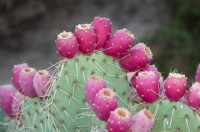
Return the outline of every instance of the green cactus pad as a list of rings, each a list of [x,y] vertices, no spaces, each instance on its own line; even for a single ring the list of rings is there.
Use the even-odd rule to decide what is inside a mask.
[[[200,116],[192,109],[182,102],[172,102],[168,100],[164,99],[165,100],[159,100],[152,104],[150,104],[149,103],[148,108],[155,116],[155,124],[151,132],[200,132]]]
[[[32,131],[45,132],[49,131],[47,132],[55,131],[52,124],[53,124],[53,121],[51,117],[49,117],[48,111],[48,107],[44,107],[42,104],[42,101],[38,98],[31,98],[27,97],[24,102],[22,106],[22,115],[23,123],[22,121],[23,129],[21,127],[19,130],[19,132],[21,128],[23,131]]]
[[[101,52],[96,52],[90,55],[79,54],[75,58],[71,59],[66,59],[62,61],[63,63],[61,64],[53,82],[52,90],[49,102],[50,106],[50,113],[55,120],[55,125],[54,123],[55,128],[60,129],[60,131],[66,131],[71,132],[78,131],[85,132],[89,130],[95,129],[97,127],[105,127],[105,125],[100,125],[105,123],[97,120],[94,114],[88,106],[86,102],[84,88],[85,83],[89,76],[94,74],[102,77],[106,80],[108,88],[111,88],[118,92],[117,93],[119,98],[119,107],[127,107],[128,103],[129,87],[129,82],[127,81],[126,72],[120,68],[116,60],[111,57],[105,55]]]

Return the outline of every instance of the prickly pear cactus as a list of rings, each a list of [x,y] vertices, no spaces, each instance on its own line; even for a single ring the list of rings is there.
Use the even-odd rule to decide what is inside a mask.
[[[196,111],[192,109],[187,106],[187,105],[180,101],[176,102],[170,102],[169,100],[165,99],[161,99],[157,101],[150,105],[148,105],[148,109],[153,112],[153,113],[156,118],[155,124],[152,130],[152,132],[164,131],[191,132],[199,132],[200,130],[200,120],[199,116]]]
[[[64,132],[66,128],[68,132],[69,131],[86,131],[90,130],[95,127],[97,127],[101,124],[94,123],[92,118],[96,118],[90,109],[86,102],[84,90],[84,86],[86,81],[88,77],[94,74],[100,76],[101,76],[105,79],[107,83],[107,87],[112,88],[115,90],[120,98],[119,102],[119,106],[123,107],[127,107],[128,103],[129,85],[126,76],[126,72],[122,69],[120,67],[117,61],[114,59],[105,55],[101,52],[96,52],[90,55],[85,55],[81,54],[77,55],[74,59],[67,60],[67,59],[63,60],[62,64],[60,64],[58,73],[57,73],[53,82],[51,98],[49,99],[49,103],[53,103],[52,104],[49,109],[51,114],[55,119],[55,127],[59,127],[57,128]]]
[[[47,71],[43,70],[36,71],[35,69],[31,68],[26,64],[16,65],[13,69],[13,80],[15,87],[25,98],[13,108],[12,100],[16,100],[10,94],[4,86],[0,86],[0,101],[3,109],[11,118],[7,131],[11,132],[15,131],[46,132],[97,132],[101,130],[111,132],[133,132],[137,131],[146,132],[164,132],[168,131],[185,132],[200,132],[200,117],[196,110],[200,107],[198,100],[200,93],[195,96],[195,103],[189,103],[196,106],[188,106],[188,101],[193,101],[191,98],[185,101],[183,96],[187,96],[186,92],[187,86],[187,79],[183,75],[175,74],[170,74],[163,84],[161,75],[154,65],[149,64],[153,56],[150,49],[144,44],[140,43],[131,48],[134,38],[134,36],[126,29],[119,30],[110,37],[111,29],[111,24],[109,19],[96,17],[91,24],[78,25],[75,30],[74,34],[70,32],[64,32],[58,35],[56,45],[58,52],[63,58],[57,63],[50,79]],[[95,103],[90,106],[86,97],[91,95],[86,95],[86,82],[91,75],[101,76],[106,83],[106,88],[112,89],[117,96],[117,102],[118,106],[115,110],[109,111],[110,115],[106,121],[101,119],[95,115],[100,114],[93,108],[98,108]],[[101,94],[102,99],[102,103],[106,103],[104,97],[109,101],[110,92]],[[200,85],[196,85],[196,89],[200,91]],[[30,74],[30,68],[35,72]],[[7,105],[4,100],[11,102]],[[170,75],[175,75],[173,79]],[[137,125],[133,124],[137,121]],[[165,82],[168,78],[168,83]]]

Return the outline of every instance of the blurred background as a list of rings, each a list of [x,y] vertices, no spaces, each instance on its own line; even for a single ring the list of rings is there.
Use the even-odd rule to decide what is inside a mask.
[[[135,44],[139,42],[144,42],[151,48],[154,55],[154,59],[152,63],[155,63],[159,70],[165,78],[170,71],[174,71],[175,69],[190,78],[190,83],[194,81],[194,76],[196,67],[200,61],[200,0],[129,0],[49,0],[0,0],[0,80],[0,84],[11,83],[11,70],[14,64],[18,64],[24,62],[37,69],[44,69],[55,63],[59,60],[59,56],[57,55],[54,42],[57,38],[57,34],[64,30],[69,31],[73,31],[76,25],[82,23],[90,23],[95,16],[107,17],[111,19],[113,26],[113,33],[118,29],[126,28],[134,34],[136,38]],[[4,113],[1,111],[0,120],[4,118]]]

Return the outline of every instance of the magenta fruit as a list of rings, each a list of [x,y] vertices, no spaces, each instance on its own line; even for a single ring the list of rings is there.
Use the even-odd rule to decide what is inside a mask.
[[[154,72],[158,79],[160,79],[161,75],[160,73],[155,66],[156,65],[149,65],[144,68],[140,70],[141,71],[150,71]],[[138,75],[139,70],[138,72],[137,70],[132,76],[130,80],[131,85],[135,88],[136,87],[135,84],[136,78]]]
[[[145,44],[141,43],[140,43],[136,45],[127,53],[120,59],[120,65],[125,69],[129,71],[135,71],[135,70],[140,68],[144,68],[149,64],[152,59],[153,55],[150,49],[151,48],[148,48]]]
[[[105,80],[104,80],[100,77],[96,75],[92,75],[92,77],[91,75],[87,81],[86,80],[85,89],[85,93],[86,99],[88,103],[91,107],[93,107],[93,103],[96,96],[96,95],[99,91],[100,90],[104,88],[106,88],[106,84]]]
[[[144,71],[151,71],[155,73],[155,74],[158,78],[159,80],[161,76],[161,74],[157,69],[155,65],[149,65],[147,66],[141,70]]]
[[[39,70],[35,75],[33,79],[33,84],[35,91],[39,97],[44,97],[46,94],[48,90],[49,92],[50,84],[50,80],[51,76],[49,72],[45,70]]]
[[[14,117],[13,111],[12,110],[12,106],[14,91],[14,87],[11,85],[4,85],[0,86],[0,103],[2,107],[2,109],[6,112],[9,117]]]
[[[35,73],[36,75],[36,70],[33,68],[29,68],[31,67],[27,68],[26,68],[22,70],[19,76],[20,85],[23,93],[25,93],[23,94],[32,98],[37,96],[37,95],[34,88],[33,84],[33,80]]]
[[[131,118],[131,126],[129,132],[149,132],[153,126],[155,121],[155,117],[154,116],[150,111],[145,109],[146,110],[142,110],[138,112],[134,115]]]
[[[164,82],[164,90],[165,94],[169,100],[174,101],[176,101],[182,98],[184,95],[186,91],[187,85],[187,77],[186,79],[185,75],[180,74],[176,73],[170,73],[169,75]]]
[[[154,72],[150,71],[141,71],[143,72],[139,72],[135,82],[136,88],[138,94],[144,101],[152,103],[152,102],[156,101],[159,96],[159,92],[160,84],[158,79]]]
[[[67,32],[63,31],[63,32],[59,34],[56,41],[55,40],[56,46],[56,47],[59,53],[62,57],[69,58],[73,58],[76,54],[78,51],[78,43],[76,38],[71,32]]]
[[[28,67],[29,66],[25,63],[21,63],[23,64],[14,65],[12,71],[12,79],[13,83],[18,91],[22,93],[22,90],[20,86],[19,79],[19,75],[22,70],[23,69]]]
[[[138,75],[138,71],[136,71],[132,76],[130,80],[131,85],[135,88],[136,88],[136,78]]]
[[[94,27],[91,26],[91,24],[78,24],[80,25],[76,26],[74,33],[74,34],[76,37],[78,41],[79,45],[79,49],[82,53],[87,54],[92,53],[94,51],[96,43],[96,36],[95,32]]]
[[[195,108],[196,109],[200,109],[200,83],[196,82],[195,82],[191,87],[189,90],[187,95],[186,96],[186,101],[189,106]]]
[[[116,93],[111,89],[107,88],[103,88],[103,89],[99,91],[95,98],[94,103],[94,111],[97,116],[100,120],[107,121],[111,111],[112,111],[116,109],[118,105],[118,101]]]
[[[109,117],[107,124],[107,128],[109,132],[128,132],[130,127],[130,123],[131,125],[130,120],[131,115],[130,112],[126,109],[122,108],[118,108],[114,111],[112,111]]]
[[[112,56],[118,58],[119,58],[127,52],[127,51],[131,46],[132,42],[133,44],[134,39],[135,39],[133,34],[129,31],[127,29],[123,29],[121,30],[117,30],[114,34],[114,35],[110,37],[107,43],[105,44],[104,49],[104,53],[107,55]]]
[[[200,82],[200,64],[199,64],[196,71],[196,76],[195,77],[197,82]]]
[[[109,39],[111,32],[112,25],[109,19],[104,17],[103,18],[99,17],[95,17],[91,24],[94,28],[97,36],[97,44],[95,45],[95,49],[97,49],[97,50],[103,47],[108,39]]]

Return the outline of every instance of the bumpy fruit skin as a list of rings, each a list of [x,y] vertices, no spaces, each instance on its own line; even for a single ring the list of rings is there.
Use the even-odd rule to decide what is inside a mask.
[[[106,84],[105,80],[100,77],[96,75],[91,75],[93,76],[90,76],[88,80],[86,82],[85,87],[85,91],[86,99],[89,105],[93,108],[94,98],[95,100],[96,95],[101,89],[106,88]]]
[[[197,82],[193,84],[189,90],[187,96],[186,97],[186,101],[189,106],[195,108],[196,109],[200,109],[200,83]]]
[[[186,91],[187,85],[187,77],[186,79],[185,75],[183,75],[175,73],[170,73],[169,75],[164,82],[164,90],[165,94],[169,100],[174,101],[176,101],[182,98],[184,95]]]
[[[144,68],[149,64],[152,59],[153,56],[151,52],[150,48],[148,48],[145,44],[141,43],[140,43],[136,45],[120,59],[120,65],[125,69],[129,71],[135,71],[135,70],[140,68]]]
[[[9,117],[14,117],[13,111],[12,110],[12,106],[14,91],[14,87],[11,85],[4,85],[0,86],[0,103],[2,107],[2,109],[6,112]]]
[[[130,127],[131,122],[130,121],[131,117],[130,119],[131,115],[130,112],[126,109],[122,108],[118,108],[114,111],[112,111],[110,115],[108,120],[107,125],[108,132],[128,132]]]
[[[35,91],[39,97],[44,97],[46,95],[47,91],[49,91],[50,84],[50,80],[51,76],[49,72],[46,70],[39,70],[35,75],[33,79],[33,84]]]
[[[76,54],[78,51],[78,47],[79,47],[76,37],[71,32],[67,32],[63,31],[63,32],[59,34],[56,41],[55,40],[56,46],[56,47],[59,53],[62,57],[69,58],[73,58]]]
[[[136,88],[138,94],[143,100],[144,101],[151,103],[155,101],[156,101],[159,96],[159,91],[160,85],[159,80],[155,74],[154,72],[150,71],[141,71],[143,72],[139,72],[135,82]]]
[[[22,91],[24,94],[24,95],[28,96],[32,98],[37,96],[37,95],[34,88],[33,83],[33,79],[36,73],[36,70],[33,68],[26,68],[22,70],[19,77],[20,84]]]
[[[151,71],[155,73],[155,74],[158,78],[159,80],[161,76],[161,73],[158,71],[156,66],[154,65],[150,65],[146,66],[143,70],[142,68],[142,71]]]
[[[95,45],[95,49],[97,50],[102,48],[105,44],[106,42],[109,38],[111,33],[112,25],[109,19],[104,17],[103,18],[99,17],[95,17],[91,24],[94,28],[97,36],[96,35],[97,39],[97,44]]]
[[[24,97],[23,94],[19,93],[21,92],[18,92],[14,93],[13,97],[12,106],[11,104],[13,116],[14,115],[17,117],[19,117],[21,113],[21,105],[23,101]]]
[[[95,32],[94,27],[91,26],[91,24],[78,24],[80,25],[76,26],[74,33],[74,34],[76,37],[79,44],[79,49],[82,53],[87,54],[92,53],[94,51],[96,43],[96,36]]]
[[[111,111],[112,111],[116,109],[118,105],[118,101],[116,93],[111,89],[107,88],[103,88],[103,89],[99,91],[95,98],[94,103],[94,111],[96,115],[100,120],[107,121]]]
[[[123,29],[121,30],[117,30],[114,34],[114,35],[110,37],[108,41],[105,45],[104,48],[104,52],[105,54],[116,58],[120,58],[121,56],[125,54],[130,47],[134,40],[135,39],[133,34],[129,31],[127,29]]]
[[[196,71],[196,76],[195,77],[197,82],[200,82],[200,64],[199,64]]]
[[[19,75],[22,70],[23,69],[28,67],[29,66],[25,63],[21,63],[23,64],[14,65],[12,71],[12,79],[13,83],[18,91],[22,93],[22,90],[20,86],[19,79]]]
[[[129,132],[149,132],[153,126],[155,121],[155,118],[153,114],[148,110],[144,109],[145,110],[142,110],[138,112],[134,115],[131,118],[131,128],[130,126]]]
[[[141,71],[150,71],[154,72],[158,79],[162,78],[161,77],[161,74],[157,69],[155,65],[149,65],[145,67],[146,68],[140,69],[141,70],[135,72],[132,76],[130,80],[131,85],[135,88],[136,86],[135,87],[136,84],[135,83],[137,75],[138,77],[138,72]]]

